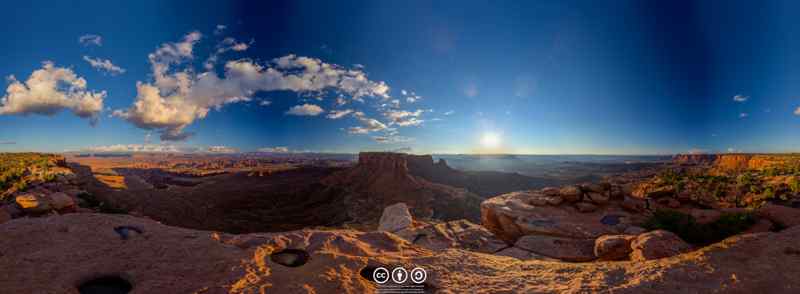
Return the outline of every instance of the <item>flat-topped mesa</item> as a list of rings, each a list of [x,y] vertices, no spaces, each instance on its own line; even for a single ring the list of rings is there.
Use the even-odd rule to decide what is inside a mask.
[[[328,186],[344,188],[349,191],[348,203],[351,216],[355,219],[375,219],[380,216],[381,208],[400,202],[407,203],[414,217],[435,218],[447,220],[466,218],[477,222],[479,218],[479,207],[480,199],[466,190],[433,182],[421,176],[435,173],[443,167],[450,170],[446,165],[436,165],[430,155],[412,155],[400,153],[380,152],[361,152],[359,156],[359,161],[357,165],[327,177],[324,181]]]
[[[714,163],[717,159],[718,154],[677,154],[672,157],[672,162],[680,164],[709,164]]]
[[[453,171],[442,158],[435,164],[431,155],[415,155],[402,153],[382,152],[361,152],[359,155],[358,167],[368,169],[375,172],[392,172],[396,174],[412,174],[425,177],[434,173],[449,172]]]
[[[673,156],[673,162],[678,164],[701,165],[709,165],[721,170],[744,170],[748,169],[759,170],[783,165],[787,159],[785,156],[778,155],[760,154],[734,153],[729,154],[680,154]]]
[[[361,152],[359,155],[358,167],[370,167],[382,169],[407,169],[407,158],[409,155],[401,153],[381,152]]]

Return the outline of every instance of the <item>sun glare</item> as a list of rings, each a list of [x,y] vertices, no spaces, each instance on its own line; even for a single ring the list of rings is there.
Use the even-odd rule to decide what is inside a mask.
[[[481,145],[486,148],[495,148],[499,147],[501,142],[500,137],[497,133],[487,132],[482,135],[481,140]]]

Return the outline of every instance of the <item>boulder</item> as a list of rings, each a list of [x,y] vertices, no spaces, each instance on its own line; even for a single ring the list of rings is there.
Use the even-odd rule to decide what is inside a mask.
[[[52,208],[59,211],[66,210],[70,210],[70,209],[74,210],[76,206],[75,201],[71,197],[66,194],[61,192],[57,192],[50,195],[49,196],[50,203]]]
[[[648,205],[645,200],[639,199],[632,197],[625,197],[623,201],[620,206],[627,211],[635,213],[639,213],[644,212],[648,210]]]
[[[791,227],[800,224],[800,209],[784,206],[776,205],[771,203],[767,203],[759,209],[757,211],[757,215],[761,217],[765,218],[781,226],[786,227]]]
[[[601,260],[627,260],[632,250],[631,243],[637,237],[632,235],[605,235],[595,239],[594,249],[594,253],[597,258]]]
[[[550,261],[557,262],[559,260],[545,256],[529,251],[515,247],[509,247],[493,254],[499,256],[506,256],[511,257],[522,260],[531,260]]]
[[[588,184],[582,185],[583,190],[588,191],[586,192],[602,193],[606,191],[606,187],[603,185],[595,183],[592,183]]]
[[[627,235],[638,235],[646,232],[648,231],[644,228],[637,226],[630,226],[626,228],[623,233]]]
[[[554,187],[546,187],[542,189],[541,188],[540,192],[545,195],[550,196],[558,196],[560,195],[560,191],[558,188]]]
[[[576,186],[564,186],[559,192],[560,196],[565,200],[569,202],[576,202],[581,200],[582,198],[582,192],[580,188]]]
[[[18,195],[15,199],[17,204],[24,212],[29,213],[43,213],[48,211],[51,209],[49,201],[40,196],[36,194],[31,194]]]
[[[630,255],[632,260],[636,261],[640,261],[656,259],[668,257],[690,251],[692,247],[673,233],[663,230],[656,230],[650,232],[644,233],[637,236],[635,240],[632,241],[631,245],[632,251]]]
[[[549,206],[536,206],[528,204],[529,193],[514,192],[487,199],[481,205],[481,213],[482,225],[498,237],[510,244],[514,244],[520,236],[538,234],[569,238],[593,239],[604,234],[619,234],[624,226],[604,224],[601,220],[609,214],[619,215],[622,219],[631,215],[613,206],[607,206],[594,212],[577,213],[571,205]]]
[[[404,203],[398,203],[391,205],[384,208],[383,213],[380,219],[378,229],[380,231],[396,232],[407,228],[411,226],[413,222],[413,220],[407,205]]]
[[[541,195],[543,194],[533,194],[529,199],[529,204],[537,206],[544,206],[548,205],[548,200],[549,196]]]
[[[581,262],[590,261],[596,259],[594,252],[594,240],[590,239],[581,239],[563,238],[539,235],[529,235],[520,238],[513,246],[538,254],[566,261],[577,262]]]
[[[562,197],[558,196],[549,196],[546,200],[549,205],[557,206],[561,204],[564,201]]]
[[[593,212],[597,210],[597,206],[593,204],[586,202],[579,202],[575,204],[575,206],[578,211],[584,213]]]
[[[588,192],[586,195],[588,199],[589,200],[594,203],[601,205],[607,204],[609,202],[610,198],[608,194],[604,193],[592,192]]]

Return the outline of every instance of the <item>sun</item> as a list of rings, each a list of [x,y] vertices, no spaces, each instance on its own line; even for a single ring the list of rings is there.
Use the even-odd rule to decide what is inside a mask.
[[[497,133],[489,132],[485,132],[481,137],[480,141],[482,146],[486,148],[495,148],[499,147],[501,143],[501,139],[499,135]]]

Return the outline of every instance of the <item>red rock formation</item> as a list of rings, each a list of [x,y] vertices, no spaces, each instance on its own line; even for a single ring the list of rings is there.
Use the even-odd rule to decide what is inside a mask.
[[[674,163],[681,164],[710,164],[714,162],[717,158],[717,154],[676,154],[672,159]]]
[[[432,182],[411,173],[409,166],[419,170],[438,168],[434,165],[431,156],[420,156],[394,153],[364,152],[359,155],[359,161],[357,165],[349,169],[333,174],[324,180],[324,184],[345,189],[350,194],[345,201],[347,209],[352,218],[361,222],[367,222],[375,220],[380,216],[384,207],[400,202],[406,202],[415,218],[434,218],[446,220],[467,219],[478,222],[480,213],[480,197],[466,190]]]

